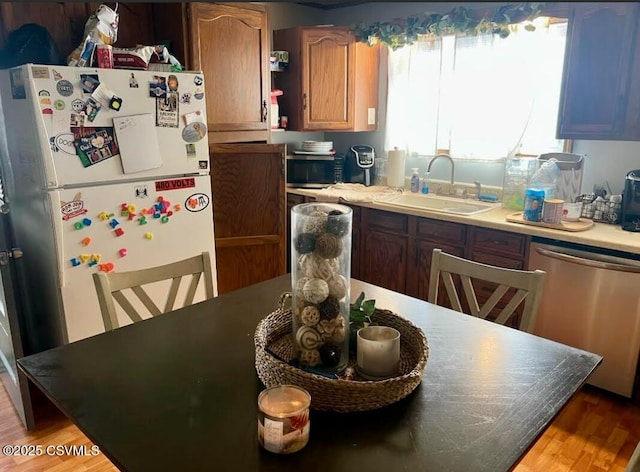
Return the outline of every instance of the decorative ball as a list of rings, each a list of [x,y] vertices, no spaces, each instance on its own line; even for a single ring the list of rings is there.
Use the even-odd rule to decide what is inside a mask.
[[[310,280],[308,277],[301,277],[296,281],[295,288],[295,294],[296,298],[298,301],[304,298],[303,292],[303,288],[305,283]]]
[[[300,272],[304,277],[313,278],[319,278],[324,280],[328,280],[338,271],[339,267],[338,259],[325,259],[319,256],[315,253],[305,254],[300,256],[298,260],[298,268]]]
[[[329,294],[329,289],[327,284],[324,280],[317,278],[313,278],[306,282],[303,287],[303,295],[306,300],[312,303],[317,304],[322,302],[326,300]]]
[[[344,327],[336,327],[331,338],[330,337],[330,341],[340,344],[344,342],[346,335],[346,331]]]
[[[325,232],[326,225],[327,221],[327,214],[323,212],[319,211],[312,211],[309,215],[305,216],[302,225],[302,233],[312,233],[319,234]]]
[[[340,237],[345,236],[349,231],[349,223],[348,218],[345,214],[338,210],[332,210],[328,215],[326,226],[328,232]]]
[[[324,344],[319,350],[320,358],[323,364],[327,366],[336,366],[340,361],[342,349],[338,346],[331,344]]]
[[[321,357],[319,351],[315,349],[312,350],[302,349],[300,356],[300,362],[305,365],[312,367],[316,366],[320,363]]]
[[[302,349],[310,349],[308,350],[316,349],[322,345],[324,341],[321,335],[314,328],[307,326],[302,326],[297,330],[296,335],[296,341]]]
[[[332,322],[333,320],[326,319],[319,321],[319,322],[316,328],[325,340],[331,338],[336,328],[336,327]]]
[[[296,251],[300,254],[304,254],[309,253],[314,251],[316,246],[316,239],[317,235],[313,233],[301,233],[296,237],[294,242]]]
[[[320,314],[318,308],[312,305],[310,305],[303,308],[301,314],[301,320],[303,324],[309,326],[313,326],[317,324],[320,320]]]
[[[336,274],[331,277],[327,282],[329,289],[329,295],[333,296],[339,300],[346,296],[346,280],[342,275]]]
[[[330,259],[337,258],[341,254],[342,250],[342,243],[341,239],[337,236],[333,234],[329,233],[323,233],[317,237],[317,239],[315,242],[315,248],[316,254],[325,259]]]
[[[319,308],[320,316],[322,320],[330,320],[336,318],[340,312],[340,304],[337,298],[333,296],[328,296],[324,301],[320,303]]]

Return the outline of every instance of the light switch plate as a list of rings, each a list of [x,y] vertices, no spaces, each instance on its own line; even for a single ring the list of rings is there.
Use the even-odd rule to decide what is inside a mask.
[[[368,125],[375,125],[376,123],[376,109],[374,108],[368,108]]]

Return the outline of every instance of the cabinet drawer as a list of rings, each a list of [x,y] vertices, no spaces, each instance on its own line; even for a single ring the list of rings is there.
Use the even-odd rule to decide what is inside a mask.
[[[521,257],[525,256],[527,237],[524,235],[496,230],[475,227],[473,231],[471,242],[471,247],[472,251],[479,251]]]
[[[408,232],[408,216],[406,215],[395,213],[378,210],[367,209],[364,213],[364,218],[367,229],[374,229],[393,232],[400,233],[404,236],[406,236]]]
[[[459,243],[464,244],[466,236],[466,226],[460,224],[429,219],[419,218],[417,222],[416,237],[438,241],[440,240],[450,244]]]
[[[480,252],[472,252],[472,260],[486,264],[511,269],[524,270],[524,260],[520,259],[515,259],[497,255],[491,254],[487,254]]]

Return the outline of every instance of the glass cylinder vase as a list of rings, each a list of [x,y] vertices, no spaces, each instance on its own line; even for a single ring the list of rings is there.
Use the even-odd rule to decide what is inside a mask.
[[[309,367],[330,373],[340,372],[346,368],[349,360],[349,321],[352,221],[352,210],[349,206],[327,203],[305,203],[293,207],[291,211],[291,235],[293,312],[293,336],[297,349],[297,357],[301,367]]]

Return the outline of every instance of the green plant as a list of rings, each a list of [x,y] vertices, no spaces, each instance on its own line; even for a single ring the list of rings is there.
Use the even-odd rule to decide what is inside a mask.
[[[504,38],[510,35],[510,25],[524,21],[531,21],[538,17],[546,4],[542,2],[517,2],[504,5],[494,9],[476,10],[469,10],[463,7],[456,7],[446,14],[428,13],[419,16],[396,20],[389,22],[375,22],[371,24],[362,24],[351,27],[357,40],[373,45],[379,42],[385,44],[394,50],[417,41],[420,36],[437,37],[453,34],[463,34],[474,35],[492,33]],[[535,30],[535,26],[529,22],[524,28],[529,31]]]
[[[366,294],[362,291],[354,303],[350,304],[350,324],[354,327],[360,328],[372,323],[371,322],[371,316],[373,315],[375,308],[375,299],[364,300]]]

